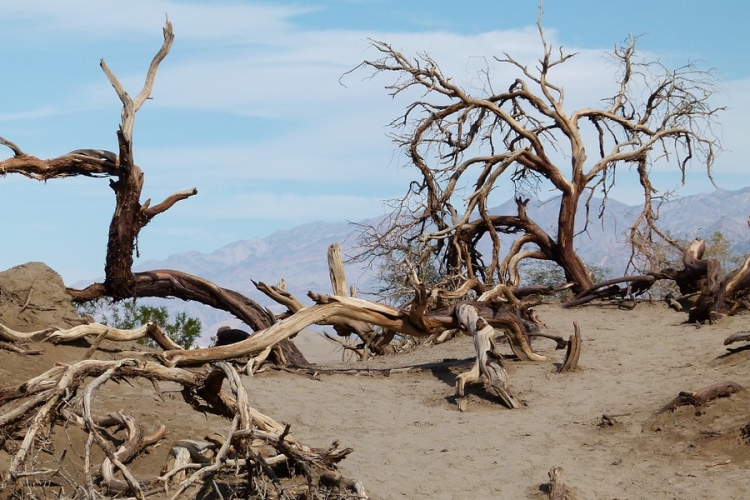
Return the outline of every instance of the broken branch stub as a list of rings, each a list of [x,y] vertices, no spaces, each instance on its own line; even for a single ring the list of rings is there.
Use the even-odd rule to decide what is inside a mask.
[[[575,370],[577,368],[582,346],[582,342],[579,325],[574,321],[574,334],[570,336],[568,343],[565,357],[563,363],[558,369],[558,373],[566,372]]]

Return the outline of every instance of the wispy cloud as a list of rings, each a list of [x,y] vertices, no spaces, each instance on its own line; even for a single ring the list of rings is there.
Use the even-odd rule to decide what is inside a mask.
[[[290,30],[292,26],[291,21],[295,17],[312,11],[316,8],[288,5],[273,5],[269,3],[209,3],[150,0],[133,0],[126,2],[103,2],[87,0],[69,0],[65,2],[50,2],[43,0],[28,0],[23,2],[3,2],[2,12],[6,20],[32,20],[37,30],[53,38],[62,33],[80,35],[91,43],[92,39],[119,39],[145,35],[153,36],[164,23],[167,16],[174,24],[178,33],[187,40],[199,40],[204,42],[243,42],[252,41],[257,43],[276,38],[275,34]]]

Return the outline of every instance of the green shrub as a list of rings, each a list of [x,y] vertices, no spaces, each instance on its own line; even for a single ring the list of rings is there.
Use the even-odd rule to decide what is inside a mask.
[[[167,308],[162,306],[158,307],[143,305],[138,305],[135,298],[125,300],[119,303],[110,298],[102,298],[92,301],[75,305],[79,314],[92,316],[98,322],[115,328],[127,330],[137,328],[151,321],[157,323],[170,338],[184,349],[192,348],[201,331],[201,323],[199,319],[187,316],[185,312],[178,313],[171,319]],[[154,342],[147,338],[142,343],[153,346]]]

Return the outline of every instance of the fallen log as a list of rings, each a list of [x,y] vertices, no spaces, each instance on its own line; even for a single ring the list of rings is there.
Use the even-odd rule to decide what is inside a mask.
[[[691,405],[698,409],[702,408],[712,401],[719,398],[728,397],[744,389],[740,384],[730,381],[718,383],[703,388],[697,391],[681,391],[676,398],[659,410],[659,414],[669,411],[674,411],[677,407]]]

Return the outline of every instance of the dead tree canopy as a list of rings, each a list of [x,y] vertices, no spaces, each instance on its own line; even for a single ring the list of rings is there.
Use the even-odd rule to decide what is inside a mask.
[[[269,327],[275,320],[272,314],[240,293],[223,288],[205,279],[175,270],[156,270],[138,273],[132,271],[140,231],[156,216],[166,211],[179,202],[197,194],[197,188],[192,188],[176,192],[159,203],[152,204],[150,199],[140,202],[144,181],[144,173],[134,160],[132,139],[136,113],[150,97],[158,68],[172,47],[174,36],[171,23],[167,21],[163,30],[163,43],[149,65],[143,89],[133,98],[102,59],[100,65],[122,103],[121,123],[117,132],[118,153],[99,149],[79,149],[52,159],[41,159],[27,153],[10,140],[0,137],[0,145],[7,147],[12,153],[11,157],[0,160],[0,174],[16,173],[33,179],[44,181],[75,176],[108,177],[116,199],[116,206],[109,228],[105,267],[105,279],[103,283],[96,283],[83,290],[68,289],[74,301],[89,301],[104,296],[120,299],[135,297],[172,297],[199,302],[229,312],[257,331]],[[278,356],[287,361],[290,357],[296,363],[305,363],[304,357],[290,342],[277,347]]]
[[[588,220],[589,209],[602,215],[616,176],[636,174],[643,187],[645,206],[641,220],[653,225],[656,219],[651,206],[656,196],[649,172],[653,163],[668,164],[683,175],[690,162],[701,163],[709,175],[719,144],[710,127],[716,111],[707,101],[712,92],[712,75],[688,65],[673,71],[656,62],[643,61],[636,51],[636,39],[632,37],[610,54],[617,68],[615,94],[603,99],[592,99],[591,107],[569,110],[563,87],[555,82],[555,71],[576,55],[548,45],[539,17],[539,31],[543,56],[531,67],[507,54],[493,59],[496,66],[479,73],[469,88],[443,72],[438,62],[425,52],[411,58],[383,41],[372,41],[372,46],[382,57],[365,61],[356,68],[371,68],[377,73],[393,74],[396,80],[386,87],[392,97],[414,93],[421,97],[407,105],[405,114],[392,122],[394,142],[404,151],[408,164],[416,169],[415,178],[402,198],[393,200],[393,213],[383,225],[363,229],[361,242],[366,249],[361,258],[409,259],[415,267],[437,262],[443,275],[461,280],[479,278],[484,286],[500,283],[518,285],[517,262],[529,258],[549,260],[560,266],[577,292],[594,284],[574,247],[577,210],[585,205]],[[527,216],[525,194],[549,187],[559,195],[557,225],[551,232],[541,227]],[[513,184],[518,208],[514,214],[493,214],[488,199],[503,179]],[[517,235],[516,243],[501,252],[501,233]],[[482,239],[491,243],[491,254],[482,256],[477,247]],[[589,207],[595,194],[604,200],[601,207]],[[493,75],[511,75],[501,82]]]

